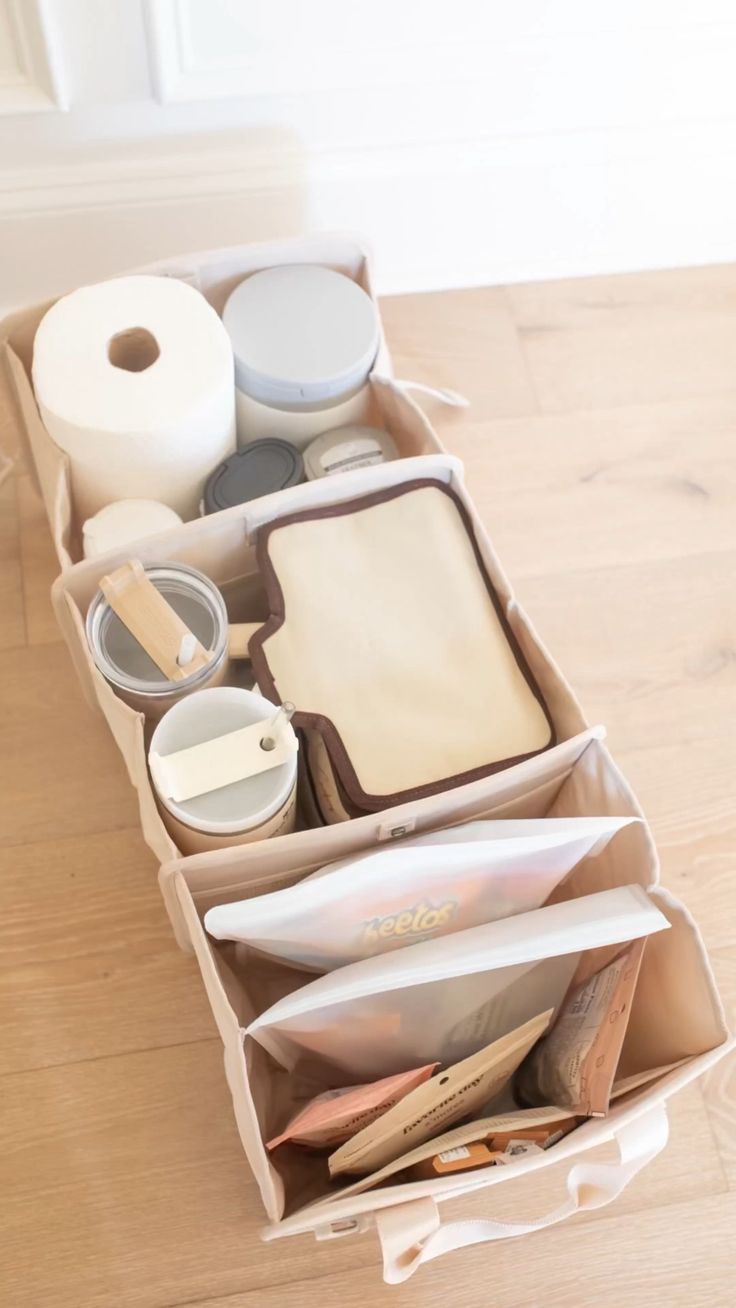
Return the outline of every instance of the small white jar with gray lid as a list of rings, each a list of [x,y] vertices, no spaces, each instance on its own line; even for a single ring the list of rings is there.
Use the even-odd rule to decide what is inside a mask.
[[[369,405],[368,378],[378,352],[380,332],[376,307],[369,295],[352,278],[320,265],[283,265],[253,274],[232,291],[222,315],[234,351],[238,442],[241,446],[251,441],[268,437],[282,437],[302,450],[311,438],[327,429],[366,419]]]
[[[349,472],[374,466],[380,463],[397,459],[400,453],[390,435],[384,430],[366,426],[354,424],[323,432],[304,450],[303,461],[308,480],[313,480],[343,472]]]

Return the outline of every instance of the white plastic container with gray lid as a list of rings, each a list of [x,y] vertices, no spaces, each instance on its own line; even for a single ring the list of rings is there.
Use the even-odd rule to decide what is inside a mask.
[[[304,450],[303,459],[308,480],[313,480],[343,472],[375,466],[376,464],[397,459],[400,454],[391,436],[385,430],[361,425],[352,424],[322,433]]]
[[[366,420],[369,408],[368,378],[379,348],[380,332],[377,310],[370,296],[351,278],[321,265],[296,264],[276,267],[253,274],[232,291],[222,316],[234,351],[238,440],[240,445],[266,437],[283,437],[302,450],[311,438],[329,428]]]

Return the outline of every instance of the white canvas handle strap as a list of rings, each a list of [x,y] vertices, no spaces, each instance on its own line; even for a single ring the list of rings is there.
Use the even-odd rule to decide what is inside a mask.
[[[438,400],[447,406],[459,408],[468,408],[470,403],[468,399],[460,393],[448,388],[440,388],[421,382],[405,379],[395,379],[395,385],[404,390],[417,392]]]
[[[578,1212],[602,1207],[613,1201],[639,1172],[665,1147],[668,1136],[668,1122],[664,1105],[659,1106],[621,1127],[615,1134],[621,1160],[616,1164],[575,1163],[565,1180],[568,1196],[562,1205],[542,1218],[527,1222],[507,1222],[480,1219],[441,1223],[437,1204],[430,1196],[376,1212],[376,1224],[383,1253],[385,1282],[393,1285],[407,1280],[421,1265],[456,1249],[475,1244],[525,1235],[560,1222]]]

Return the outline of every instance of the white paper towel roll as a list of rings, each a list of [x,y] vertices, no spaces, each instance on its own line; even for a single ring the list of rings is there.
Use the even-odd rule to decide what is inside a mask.
[[[111,501],[130,498],[158,499],[186,519],[196,516],[207,474],[235,449],[235,405],[232,349],[222,321],[200,293],[174,278],[132,275],[83,288],[59,300],[42,319],[34,342],[33,381],[41,416],[52,438],[70,457],[75,514],[82,521]]]

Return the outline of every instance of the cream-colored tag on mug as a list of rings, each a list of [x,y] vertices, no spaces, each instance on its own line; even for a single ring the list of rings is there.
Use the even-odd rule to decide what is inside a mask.
[[[269,720],[264,720],[227,734],[164,756],[152,751],[149,757],[149,763],[156,788],[160,795],[178,803],[254,776],[287,762],[298,751],[298,741],[294,730],[289,726],[284,727],[274,739],[272,749],[263,748],[262,742],[268,733]]]

